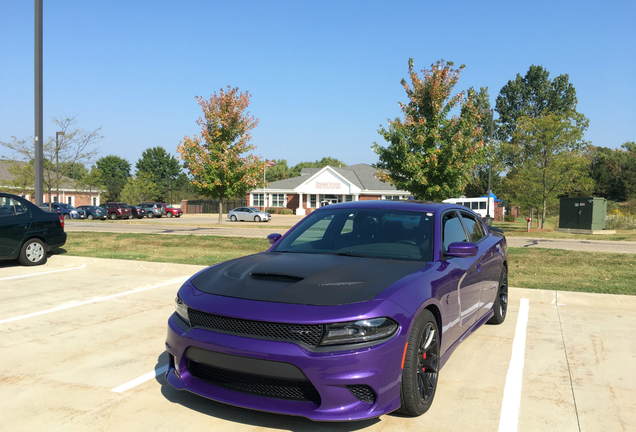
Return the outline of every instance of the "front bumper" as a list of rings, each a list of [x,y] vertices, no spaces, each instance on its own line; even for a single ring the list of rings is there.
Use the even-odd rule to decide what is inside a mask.
[[[191,329],[176,313],[169,319],[166,346],[170,363],[166,376],[168,382],[175,388],[188,391],[216,401],[251,409],[305,417],[319,421],[360,420],[377,417],[400,408],[401,360],[407,338],[402,327],[392,338],[379,344],[357,349],[325,351],[311,350],[296,343],[258,339],[215,332],[198,328]]]

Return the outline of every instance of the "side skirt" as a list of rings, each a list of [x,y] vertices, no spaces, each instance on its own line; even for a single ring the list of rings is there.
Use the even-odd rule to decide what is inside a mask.
[[[442,368],[450,357],[450,356],[459,345],[462,342],[490,319],[494,315],[494,311],[492,309],[483,316],[470,327],[456,342],[451,345],[441,357],[440,362],[440,369]]]

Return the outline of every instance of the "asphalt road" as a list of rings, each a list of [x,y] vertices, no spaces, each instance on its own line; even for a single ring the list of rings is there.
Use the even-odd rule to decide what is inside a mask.
[[[68,232],[84,231],[97,232],[137,233],[184,235],[202,235],[248,237],[265,238],[268,234],[276,232],[282,234],[302,218],[298,216],[285,216],[275,215],[273,221],[265,223],[233,222],[224,219],[220,225],[215,225],[219,219],[215,216],[203,215],[188,215],[180,218],[145,219],[137,220],[112,222],[108,221],[67,221],[64,228]],[[515,247],[542,248],[572,250],[591,252],[625,253],[636,254],[636,242],[622,241],[561,239],[539,239],[515,237],[508,237],[508,246]]]

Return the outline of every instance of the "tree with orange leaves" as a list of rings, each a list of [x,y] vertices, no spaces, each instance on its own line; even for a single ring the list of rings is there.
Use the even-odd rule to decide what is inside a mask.
[[[200,96],[195,98],[203,109],[203,115],[196,123],[202,127],[201,136],[185,137],[176,149],[192,177],[191,183],[199,193],[221,201],[219,216],[219,223],[221,223],[223,211],[222,200],[232,197],[243,196],[249,191],[262,185],[263,160],[247,152],[257,149],[250,143],[251,137],[250,131],[256,127],[258,120],[247,112],[251,97],[248,92],[239,93],[238,89],[228,86],[226,90],[221,89],[218,95],[215,93],[207,100]]]
[[[475,101],[474,90],[451,95],[465,66],[454,69],[452,62],[439,61],[431,66],[430,70],[422,70],[422,78],[414,69],[413,60],[409,59],[410,86],[403,78],[401,82],[409,99],[408,103],[398,103],[405,117],[389,121],[388,130],[383,127],[378,131],[389,144],[386,148],[374,142],[373,149],[379,156],[379,176],[399,189],[409,191],[420,199],[440,201],[445,199],[459,196],[469,180],[473,166],[484,161],[484,144],[479,121],[482,115]],[[454,109],[459,115],[451,115]]]

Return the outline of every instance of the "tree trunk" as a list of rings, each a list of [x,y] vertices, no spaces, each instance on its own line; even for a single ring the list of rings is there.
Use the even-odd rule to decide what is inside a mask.
[[[541,229],[544,229],[545,219],[546,215],[547,199],[546,195],[544,193],[543,198],[543,207],[542,212]]]
[[[219,213],[218,224],[221,224],[222,220],[223,210],[222,202],[222,198],[220,198],[219,205]]]

